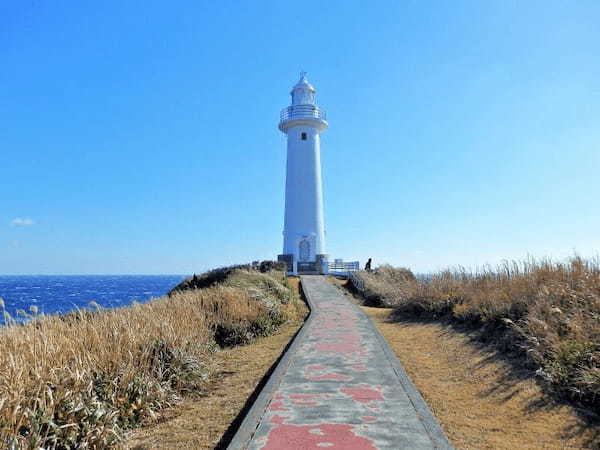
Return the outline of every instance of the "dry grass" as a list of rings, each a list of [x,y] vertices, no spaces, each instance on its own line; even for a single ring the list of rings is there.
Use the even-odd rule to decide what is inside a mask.
[[[515,371],[514,366],[504,358],[503,354],[489,347],[484,347],[464,330],[458,332],[452,327],[438,322],[409,320],[398,322],[389,318],[391,309],[363,307],[402,362],[410,377],[442,425],[453,445],[460,449],[536,449],[595,448],[598,444],[598,432],[588,426],[571,407],[549,400],[530,376],[529,371]]]
[[[19,448],[58,448],[83,447],[102,448],[117,444],[124,430],[155,419],[157,411],[177,403],[184,394],[204,392],[210,377],[209,360],[219,345],[235,345],[272,333],[288,318],[296,319],[301,311],[295,296],[281,283],[285,276],[277,271],[266,274],[251,270],[236,270],[223,283],[206,289],[179,292],[169,297],[114,310],[81,311],[63,316],[37,316],[27,324],[4,327],[0,332],[0,446]]]
[[[252,405],[252,394],[258,394],[259,383],[266,380],[268,373],[291,339],[303,324],[308,312],[307,306],[302,302],[294,302],[295,314],[291,315],[288,321],[275,335],[260,338],[248,345],[226,348],[214,353],[210,358],[211,374],[205,394],[199,397],[187,399],[175,407],[165,410],[156,424],[133,431],[124,443],[125,448],[135,450],[164,449],[174,448],[181,449],[195,449],[224,448],[232,437],[236,427],[236,423],[243,418],[246,408]],[[284,281],[296,299],[302,297],[299,277],[287,277]]]
[[[287,284],[294,294],[300,297],[303,295],[301,287],[301,281],[300,277],[294,276],[289,276],[291,277],[287,277]]]
[[[475,272],[469,272],[463,269],[449,270],[432,275],[429,280],[416,280],[407,269],[382,268],[373,273],[360,272],[358,276],[364,281],[363,295],[373,303],[395,307],[397,317],[421,317],[431,319],[442,319],[479,329],[481,338],[495,343],[506,352],[519,352],[522,358],[555,393],[592,408],[596,414],[600,413],[600,269],[598,261],[588,261],[575,257],[566,263],[554,263],[547,261],[534,261],[507,263],[494,269],[488,268]]]
[[[233,347],[215,353],[210,360],[214,369],[206,395],[199,398],[188,399],[178,406],[167,411],[158,424],[141,428],[133,432],[125,444],[126,449],[144,450],[155,449],[212,449],[221,441],[221,447],[227,444],[231,436],[228,432],[232,423],[242,412],[244,407],[259,383],[266,375],[292,337],[304,322],[300,320],[284,325],[276,335],[258,339],[250,345]]]

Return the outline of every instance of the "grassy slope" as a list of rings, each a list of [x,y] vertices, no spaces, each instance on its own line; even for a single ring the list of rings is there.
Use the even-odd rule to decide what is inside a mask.
[[[245,408],[251,404],[253,395],[285,348],[304,322],[308,309],[304,303],[296,303],[300,313],[291,319],[274,335],[257,339],[248,345],[226,348],[216,352],[211,356],[212,374],[210,381],[210,387],[206,389],[206,395],[186,400],[176,407],[165,411],[158,423],[132,431],[125,444],[125,448],[140,450],[173,448],[182,449],[206,449],[213,448],[218,444],[220,449],[226,447],[234,432],[237,420],[243,418]],[[299,278],[287,278],[286,283],[299,298],[300,296]]]
[[[219,283],[204,289],[176,292],[170,297],[115,310],[83,311],[63,316],[38,317],[24,326],[13,326],[0,330],[0,341],[3,351],[0,355],[0,443],[23,448],[86,445],[105,447],[116,444],[125,430],[154,420],[158,411],[180,402],[182,397],[201,394],[209,389],[212,373],[211,358],[217,347],[250,342],[256,337],[269,335],[287,320],[296,320],[303,314],[300,302],[284,284],[285,277],[282,272],[261,273],[255,270],[235,270]]]
[[[357,275],[364,283],[360,290],[350,283],[344,284],[367,305],[394,309],[368,309],[427,400],[434,408],[456,445],[465,448],[536,448],[536,440],[549,448],[600,448],[600,345],[600,268],[597,261],[586,261],[576,257],[563,264],[544,262],[507,263],[496,269],[487,268],[473,274],[462,269],[444,271],[433,275],[429,280],[417,280],[409,270],[385,266],[372,273],[361,272]]]
[[[395,307],[397,318],[416,317],[446,321],[467,326],[479,331],[480,339],[493,343],[506,354],[519,354],[521,363],[534,371],[556,395],[587,407],[592,414],[600,415],[600,268],[597,262],[575,258],[564,264],[530,261],[523,263],[508,263],[496,269],[486,269],[474,274],[463,270],[445,271],[435,274],[427,281],[416,280],[408,270],[384,267],[373,273],[361,272],[358,276],[365,282],[362,294],[371,305]]]
[[[220,442],[223,449],[231,438],[233,429],[232,425],[244,410],[245,406],[260,383],[281,354],[290,340],[302,325],[303,320],[288,322],[274,335],[258,339],[250,344],[224,349],[215,353],[210,360],[214,370],[205,395],[197,398],[190,398],[175,407],[165,411],[158,423],[133,431],[125,443],[127,449],[145,450],[152,449],[212,449]]]

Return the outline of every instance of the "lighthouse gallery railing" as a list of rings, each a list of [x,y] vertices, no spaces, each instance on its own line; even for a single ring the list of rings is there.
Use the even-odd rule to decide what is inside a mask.
[[[280,114],[280,123],[291,120],[312,119],[326,120],[326,112],[318,107],[314,105],[293,105],[295,106],[290,106],[282,110]]]

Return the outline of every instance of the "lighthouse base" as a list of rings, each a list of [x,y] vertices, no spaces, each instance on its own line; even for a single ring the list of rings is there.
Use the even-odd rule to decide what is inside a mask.
[[[282,262],[286,264],[288,274],[293,273],[294,271],[294,255],[292,254],[279,254],[277,258],[277,262]]]
[[[306,275],[310,274],[317,275],[324,275],[328,274],[328,255],[322,254],[316,255],[316,261],[296,261],[293,254],[282,254],[277,257],[278,262],[284,262],[287,267],[287,271],[288,275]]]

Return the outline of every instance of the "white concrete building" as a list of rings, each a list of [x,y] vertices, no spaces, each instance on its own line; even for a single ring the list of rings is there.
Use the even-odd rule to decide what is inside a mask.
[[[320,133],[328,128],[325,112],[316,105],[315,100],[316,91],[303,73],[299,81],[291,91],[292,105],[281,111],[279,129],[287,135],[287,157],[283,254],[278,256],[278,260],[287,262],[289,273],[327,273],[327,257],[325,249],[325,237],[320,152]]]

